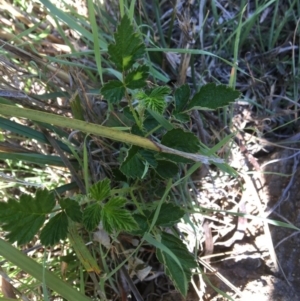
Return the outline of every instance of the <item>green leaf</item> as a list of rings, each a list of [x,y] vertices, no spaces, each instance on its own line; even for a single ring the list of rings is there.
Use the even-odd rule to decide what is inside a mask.
[[[115,231],[117,232],[122,230],[127,231],[131,231],[137,229],[138,227],[136,222],[132,216],[132,213],[127,210],[123,208],[127,201],[125,198],[119,197],[114,197],[109,200],[104,206],[101,212],[101,219],[103,223],[103,227],[107,232],[111,233]]]
[[[178,113],[182,112],[187,104],[189,100],[190,94],[190,89],[187,83],[175,90],[175,105],[176,109],[175,112]]]
[[[49,221],[42,230],[40,235],[41,243],[46,246],[52,246],[56,244],[61,240],[63,240],[67,237],[68,229],[68,217],[66,213],[64,212],[60,212],[50,219]]]
[[[163,203],[160,210],[159,215],[157,219],[156,224],[158,226],[166,227],[170,227],[174,225],[183,217],[185,213],[183,209],[178,206],[175,205],[170,203]],[[152,220],[154,216],[155,212],[153,212],[150,217],[149,219]]]
[[[134,230],[131,231],[132,234],[137,235],[143,235],[148,231],[150,224],[146,216],[145,215],[137,214],[133,214],[133,217],[138,226],[138,229]]]
[[[141,90],[138,94],[137,92],[136,98],[141,101],[141,104],[147,108],[159,113],[159,114],[163,114],[164,111],[166,107],[167,103],[165,99],[170,93],[171,92],[170,88],[166,86],[161,86],[163,87],[157,87],[151,90],[146,93],[142,91]]]
[[[60,205],[61,207],[65,212],[69,218],[76,222],[80,223],[82,219],[82,213],[79,205],[76,201],[69,198],[65,198],[60,200]]]
[[[142,65],[144,66],[140,66],[135,69],[132,70],[126,75],[125,82],[126,87],[130,89],[138,89],[142,88],[146,86],[146,79],[148,78],[149,68],[148,66]]]
[[[165,134],[162,139],[161,143],[166,146],[182,151],[191,153],[195,153],[199,151],[200,146],[198,138],[192,133],[190,132],[186,132],[181,129],[173,129]]]
[[[98,203],[94,203],[86,208],[83,213],[83,223],[86,229],[90,231],[94,230],[98,225],[100,222],[101,218],[101,214],[102,208]]]
[[[138,59],[142,58],[145,53],[145,46],[142,41],[138,34],[134,32],[134,29],[130,22],[129,18],[125,14],[119,26],[117,27],[117,31],[114,36],[115,40],[115,44],[108,45],[108,51],[110,58],[115,64],[119,71],[129,70],[132,66]]]
[[[155,157],[155,153],[153,151],[145,150],[141,149],[140,151],[139,149],[139,153],[144,160],[150,165],[155,168],[157,165],[157,161]]]
[[[135,178],[142,178],[145,169],[145,165],[142,159],[138,154],[139,148],[135,146],[132,146],[129,150],[125,159],[120,168],[121,172],[128,177]]]
[[[19,244],[24,244],[30,242],[34,236],[44,224],[47,215],[51,212],[55,205],[55,201],[54,194],[46,190],[38,190],[35,197],[23,194],[20,198],[20,201],[10,199],[5,203],[0,201],[0,223],[3,224],[2,229],[8,232],[7,237],[10,242],[16,242]]]
[[[164,264],[164,266],[166,273],[171,279],[176,288],[180,291],[183,296],[187,296],[188,285],[191,279],[192,274],[190,269],[196,268],[197,264],[192,256],[187,249],[183,242],[178,238],[170,234],[166,233],[162,233],[161,243],[171,250],[181,264],[180,267],[171,256],[166,252],[161,249],[156,249],[156,254],[159,261]]]
[[[124,97],[125,93],[125,88],[122,82],[117,80],[112,80],[102,86],[101,93],[105,98],[108,102],[113,103],[117,103]]]
[[[105,179],[96,183],[91,186],[89,192],[92,198],[97,201],[101,201],[109,197],[110,195],[111,188],[110,185],[110,180],[107,178],[105,178]]]
[[[176,113],[172,116],[174,116],[174,118],[181,122],[186,123],[190,121],[190,116],[188,114],[180,113]]]
[[[228,105],[236,100],[240,96],[239,92],[231,88],[224,85],[218,85],[211,83],[201,87],[199,92],[194,95],[188,106],[187,110],[198,109],[205,109],[214,110],[221,107]]]
[[[166,179],[171,178],[172,178],[178,174],[179,170],[178,165],[173,162],[165,160],[158,160],[157,162],[157,166],[155,169],[155,170],[161,177]]]

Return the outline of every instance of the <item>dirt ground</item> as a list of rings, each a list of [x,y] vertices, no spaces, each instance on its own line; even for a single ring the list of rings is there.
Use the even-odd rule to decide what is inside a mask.
[[[232,251],[231,257],[215,263],[211,262],[212,266],[235,286],[239,290],[239,294],[233,295],[224,283],[214,276],[210,277],[211,281],[220,289],[232,296],[234,300],[251,300],[255,298],[260,301],[295,301],[300,300],[300,232],[278,226],[268,225],[264,227],[262,222],[257,220],[248,220],[244,237],[241,241],[236,241],[231,249],[222,248],[217,251]],[[299,150],[293,149],[293,145],[289,145],[288,149],[284,148],[275,148],[270,154],[266,154],[258,161],[262,167],[263,173],[253,176],[254,184],[244,192],[247,193],[246,212],[250,213],[264,212],[264,217],[292,224],[300,228],[300,171],[299,164],[300,154]],[[215,296],[212,291],[210,300],[223,300],[223,297]],[[257,206],[261,206],[260,211]]]

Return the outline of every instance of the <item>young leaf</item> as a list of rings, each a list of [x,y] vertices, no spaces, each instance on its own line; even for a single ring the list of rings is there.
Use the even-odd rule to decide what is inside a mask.
[[[205,109],[214,110],[221,107],[228,105],[236,100],[240,96],[239,92],[231,88],[224,85],[218,85],[211,83],[201,87],[199,92],[194,95],[187,108],[187,110],[198,109]]]
[[[176,109],[175,112],[178,113],[182,112],[187,104],[189,100],[190,94],[190,89],[187,83],[175,90],[175,105]]]
[[[148,66],[142,65],[144,66],[140,66],[135,69],[132,70],[126,75],[125,82],[126,87],[130,89],[138,89],[142,88],[146,86],[146,79],[148,78],[149,68]]]
[[[137,224],[129,211],[123,208],[127,201],[125,198],[119,197],[114,197],[109,200],[104,206],[101,212],[101,219],[103,223],[103,227],[107,232],[111,233],[115,231],[117,232],[123,230],[127,231],[131,231],[137,229]]]
[[[44,223],[47,215],[51,212],[55,205],[55,201],[54,194],[46,190],[38,190],[35,197],[23,194],[20,198],[20,201],[10,199],[5,203],[0,201],[0,223],[3,224],[2,229],[8,232],[7,237],[10,242],[16,242],[19,244],[24,244],[30,242]]]
[[[159,215],[157,219],[156,224],[158,226],[166,227],[170,227],[177,223],[184,215],[185,213],[183,209],[178,206],[175,205],[170,203],[163,203],[160,210]],[[155,212],[154,210],[151,215],[149,219],[152,220],[154,216]]]
[[[189,252],[184,244],[181,240],[170,234],[166,233],[162,233],[161,243],[171,250],[178,259],[181,264],[182,269],[169,254],[159,249],[156,250],[156,254],[159,261],[164,264],[165,269],[167,274],[172,280],[176,288],[180,291],[183,296],[186,296],[189,282],[190,282],[192,274],[190,270],[198,266],[197,265],[193,257]]]
[[[160,113],[158,114],[163,114],[164,111],[167,104],[165,98],[169,95],[171,91],[169,87],[165,86],[161,86],[163,87],[157,87],[146,93],[141,91],[136,96],[136,98],[140,100],[143,106],[154,111]]]
[[[122,82],[117,80],[112,80],[102,86],[101,93],[108,102],[113,103],[117,103],[124,97],[125,93],[125,88]]]
[[[107,177],[103,180],[98,182],[91,186],[89,192],[92,198],[97,201],[101,201],[109,197],[111,188],[110,187],[110,181]]]
[[[177,175],[179,170],[177,165],[173,162],[165,160],[158,160],[157,162],[157,166],[155,169],[155,170],[158,174],[160,176],[163,178],[167,179],[172,178]]]
[[[135,178],[142,178],[145,169],[145,165],[141,157],[140,157],[138,152],[139,148],[135,146],[132,146],[128,152],[126,157],[124,161],[121,165],[120,170],[122,173],[128,177]]]
[[[198,138],[192,133],[190,132],[186,132],[181,129],[173,129],[165,134],[162,139],[161,143],[171,148],[173,148],[182,151],[192,153],[194,153],[198,152],[200,147]]]
[[[68,217],[72,219],[74,221],[79,223],[80,222],[81,222],[82,217],[82,213],[79,205],[77,201],[67,198],[60,200],[60,205],[63,210],[64,210]]]
[[[87,230],[91,231],[95,229],[99,223],[101,219],[101,214],[102,208],[98,203],[94,203],[86,208],[83,213],[83,223]]]
[[[108,45],[108,51],[110,58],[115,64],[119,71],[124,71],[129,70],[136,61],[142,57],[145,53],[145,46],[139,36],[139,35],[134,32],[134,29],[130,22],[129,18],[125,14],[119,26],[117,27],[117,31],[114,36],[115,40],[115,44]]]
[[[62,240],[66,238],[68,233],[68,218],[66,213],[64,212],[60,212],[50,219],[49,221],[42,230],[41,232],[40,239],[42,244],[46,246],[52,246],[56,244],[62,239]]]

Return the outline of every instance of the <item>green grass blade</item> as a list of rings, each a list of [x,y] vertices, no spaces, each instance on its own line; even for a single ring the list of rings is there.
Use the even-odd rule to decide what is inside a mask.
[[[101,62],[101,57],[100,48],[99,37],[98,26],[96,22],[95,11],[95,9],[94,4],[92,0],[88,0],[87,2],[88,4],[89,18],[92,30],[94,43],[94,51],[96,63],[98,71],[100,78],[101,83],[103,86],[103,72]]]
[[[20,251],[2,239],[0,239],[0,255],[4,257],[7,260],[18,266],[22,270],[29,274],[42,283],[44,278],[47,286],[59,294],[64,298],[71,301],[91,301],[91,299],[83,295],[66,283],[59,278],[52,272],[49,271],[29,257],[24,254]]]
[[[41,133],[27,126],[22,125],[8,119],[6,119],[2,117],[0,117],[0,128],[4,129],[5,130],[10,131],[19,135],[26,137],[30,139],[34,139],[42,143],[49,144],[49,142],[45,136]],[[69,147],[60,141],[57,141],[61,149],[69,153],[70,153],[70,151]]]
[[[0,152],[0,159],[3,160],[8,159],[16,161],[24,161],[36,164],[46,165],[51,165],[56,166],[65,167],[65,165],[61,159],[60,157],[56,156],[46,155],[35,153],[12,153]],[[78,166],[77,162],[76,165]]]
[[[79,25],[77,21],[75,20],[70,16],[58,8],[48,0],[41,0],[40,2],[46,7],[48,8],[52,15],[56,16],[58,18],[65,23],[71,28],[74,30],[78,31],[82,36],[92,42],[94,42],[94,38],[91,32],[90,32],[80,25]],[[100,39],[100,45],[102,49],[106,49],[107,51],[107,44],[104,40]]]

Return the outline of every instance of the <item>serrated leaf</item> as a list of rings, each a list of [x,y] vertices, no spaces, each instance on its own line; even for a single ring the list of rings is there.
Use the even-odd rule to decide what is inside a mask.
[[[176,109],[175,112],[178,113],[182,112],[187,104],[189,100],[190,94],[190,89],[187,83],[175,90],[175,105]]]
[[[123,208],[127,201],[125,198],[119,197],[112,198],[105,204],[101,213],[101,219],[103,224],[103,228],[109,233],[121,231],[122,230],[127,231],[131,231],[137,229],[138,227],[136,222],[129,211]]]
[[[65,212],[69,218],[76,222],[81,222],[82,218],[82,213],[79,204],[74,200],[67,198],[60,200],[60,204],[61,208],[65,210]]]
[[[147,217],[144,215],[138,214],[134,214],[133,217],[138,226],[139,227],[135,230],[132,230],[131,233],[133,233],[135,235],[142,235],[148,231],[150,225],[149,224]]]
[[[183,217],[185,213],[183,209],[180,208],[180,207],[170,203],[163,203],[160,210],[159,215],[157,219],[156,224],[158,226],[166,227],[170,227],[174,225]],[[155,212],[153,212],[150,217],[149,219],[152,220],[154,216]]]
[[[132,70],[126,75],[125,82],[126,87],[130,89],[138,89],[142,88],[146,86],[146,79],[148,78],[149,68],[148,66],[143,65],[138,67],[137,68]]]
[[[128,177],[135,178],[142,178],[143,174],[144,174],[145,166],[142,159],[139,155],[138,152],[139,148],[135,146],[132,146],[128,152],[126,157],[120,168],[121,172]]]
[[[182,241],[173,235],[166,233],[162,233],[161,243],[171,250],[181,264],[182,269],[169,254],[160,249],[157,249],[156,253],[159,261],[164,264],[164,266],[166,273],[172,280],[176,288],[180,291],[183,296],[186,296],[188,288],[188,285],[191,279],[192,274],[190,269],[196,268],[197,264],[192,256],[187,249],[187,248]]]
[[[96,183],[91,186],[89,192],[92,198],[97,201],[101,201],[109,197],[110,195],[111,188],[110,185],[110,181],[108,178],[104,178],[106,179],[100,181]]]
[[[120,71],[129,70],[138,59],[142,58],[145,53],[145,46],[142,41],[138,34],[134,32],[134,29],[130,22],[129,18],[125,14],[119,26],[117,27],[117,31],[114,36],[115,40],[115,44],[108,45],[108,51],[110,58],[115,64]]]
[[[3,224],[2,229],[8,232],[7,237],[10,242],[16,242],[19,244],[24,244],[30,242],[45,222],[46,216],[51,212],[55,205],[55,201],[54,194],[46,190],[38,190],[35,197],[23,194],[20,198],[20,201],[10,199],[5,203],[0,201],[0,223]]]
[[[187,110],[198,109],[205,109],[214,110],[221,107],[226,106],[233,102],[240,96],[239,92],[231,88],[224,85],[217,85],[213,83],[209,83],[201,88],[199,92],[194,95],[188,106]]]
[[[157,166],[155,169],[155,170],[158,174],[160,176],[163,178],[167,179],[172,178],[178,174],[179,170],[178,166],[173,162],[165,160],[158,160],[157,162]]]
[[[98,225],[101,219],[101,215],[102,207],[97,203],[96,203],[89,206],[84,210],[83,215],[83,223],[87,230],[91,231],[95,229]]]
[[[145,150],[139,150],[139,153],[144,160],[150,165],[155,168],[157,165],[157,161],[155,157],[155,153],[153,151]]]
[[[124,97],[125,93],[125,88],[122,82],[117,80],[112,80],[102,86],[101,93],[108,102],[113,103],[118,103]]]
[[[42,230],[41,232],[40,239],[42,244],[46,246],[52,246],[56,244],[61,240],[65,239],[67,237],[68,229],[68,218],[66,213],[64,212],[60,212],[50,219],[49,221]]]
[[[163,87],[157,87],[151,90],[146,92],[140,91],[140,92],[136,94],[136,98],[140,100],[140,101],[146,108],[154,111],[160,113],[158,114],[163,114],[167,104],[165,98],[169,95],[171,91],[169,87],[165,86],[161,86]]]
[[[166,146],[179,150],[186,152],[193,153],[195,153],[199,151],[200,146],[198,138],[192,133],[190,132],[186,132],[181,129],[173,129],[165,134],[162,139],[161,143]]]

